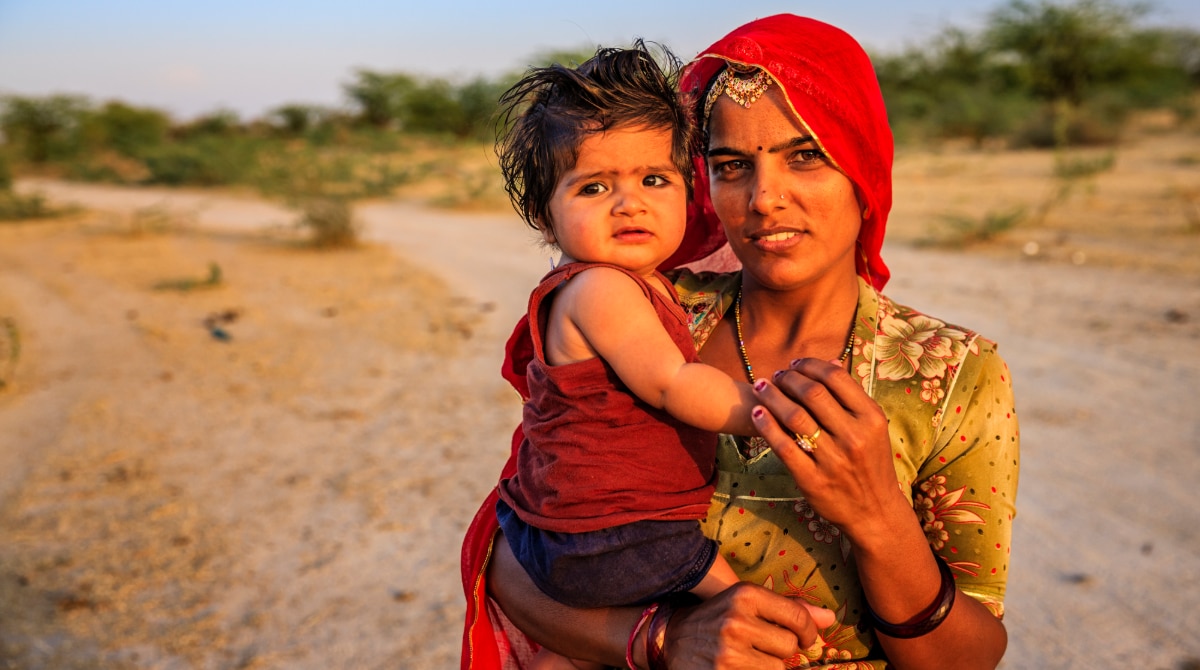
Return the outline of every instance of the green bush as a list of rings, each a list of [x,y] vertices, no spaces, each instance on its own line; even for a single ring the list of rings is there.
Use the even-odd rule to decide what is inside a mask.
[[[196,118],[187,123],[179,125],[172,129],[175,136],[179,139],[186,140],[207,137],[226,138],[241,134],[243,127],[237,113],[231,110],[219,109]]]
[[[1113,145],[1119,138],[1125,114],[1107,114],[1098,107],[1084,107],[1065,120],[1055,113],[1050,105],[1043,105],[1027,117],[1021,125],[1015,129],[1011,142],[1014,147],[1050,148],[1070,146],[1102,146]]]
[[[168,115],[156,109],[135,107],[118,101],[113,101],[106,104],[100,109],[85,115],[82,130],[86,143],[93,147],[109,148],[126,157],[135,158],[159,146],[166,140],[171,121]]]
[[[369,125],[382,128],[394,125],[401,115],[402,101],[417,84],[415,79],[409,75],[401,73],[388,74],[360,68],[356,73],[356,80],[343,86],[343,91],[356,109],[360,120]]]
[[[81,150],[80,133],[81,123],[91,104],[82,96],[56,95],[43,98],[12,96],[4,97],[0,120],[0,127],[9,143],[15,146],[23,158],[32,163],[42,163],[75,155]]]
[[[8,157],[6,151],[0,151],[0,193],[11,191],[13,184],[13,175]]]
[[[52,208],[41,194],[22,195],[10,190],[0,191],[0,221],[23,221],[27,220],[52,217],[60,214],[59,210]]]
[[[143,161],[150,174],[145,183],[177,186],[184,185],[212,186],[243,183],[252,172],[257,161],[257,148],[253,140],[215,137],[198,137],[189,141],[165,144],[144,154]]]
[[[333,114],[330,110],[319,106],[292,103],[275,107],[268,113],[267,120],[270,125],[277,133],[286,137],[297,138],[309,136],[318,128],[324,124],[328,124]]]

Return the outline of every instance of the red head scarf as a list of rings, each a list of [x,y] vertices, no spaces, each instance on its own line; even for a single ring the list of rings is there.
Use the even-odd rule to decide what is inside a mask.
[[[756,66],[768,72],[785,92],[792,110],[834,163],[853,183],[862,204],[869,209],[858,237],[857,272],[880,290],[891,275],[880,255],[892,197],[891,174],[894,147],[885,107],[873,66],[864,50],[850,35],[831,25],[805,17],[783,14],[760,19],[739,27],[704,51],[684,70],[681,89],[701,101],[715,76],[729,63]],[[664,266],[686,264],[708,255],[726,241],[708,195],[707,167],[702,156],[697,156],[696,202],[689,210],[689,228],[682,247]]]

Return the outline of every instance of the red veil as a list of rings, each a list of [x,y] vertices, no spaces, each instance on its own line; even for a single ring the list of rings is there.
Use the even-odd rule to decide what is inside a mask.
[[[793,111],[838,168],[854,183],[859,200],[867,210],[858,239],[857,272],[880,289],[891,275],[879,254],[892,202],[891,179],[893,141],[874,69],[860,45],[844,31],[819,21],[792,15],[775,15],[743,25],[701,53],[685,70],[681,90],[699,99],[726,62],[751,65],[767,70],[785,91]],[[513,648],[530,649],[529,640],[515,640],[492,618],[487,605],[486,568],[497,527],[495,514],[496,494],[494,489],[480,508],[468,530],[462,550],[461,567],[467,605],[461,667],[482,670],[521,667]],[[662,267],[672,268],[706,258],[726,242],[708,195],[707,170],[703,156],[696,156],[695,202],[689,206],[688,230],[681,248]],[[526,317],[521,319],[508,341],[501,373],[525,399],[529,396],[524,370],[534,355]],[[524,437],[519,425],[512,438],[510,458],[501,472],[501,479],[515,473],[515,454]]]

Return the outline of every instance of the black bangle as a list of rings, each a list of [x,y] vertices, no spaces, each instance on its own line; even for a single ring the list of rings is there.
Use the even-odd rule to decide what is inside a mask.
[[[885,621],[875,614],[864,600],[864,610],[863,623],[868,627],[891,638],[910,639],[922,636],[933,631],[945,620],[952,608],[957,591],[952,573],[948,564],[939,556],[935,555],[941,578],[941,584],[936,598],[932,604],[905,623],[895,624]]]
[[[670,620],[676,609],[675,603],[668,599],[659,603],[658,607],[651,617],[647,625],[646,648],[646,653],[648,670],[668,670],[666,650],[666,633]]]

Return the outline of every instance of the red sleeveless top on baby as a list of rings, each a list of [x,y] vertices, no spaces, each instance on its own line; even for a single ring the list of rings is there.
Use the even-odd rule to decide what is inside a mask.
[[[550,271],[531,295],[528,312],[535,355],[527,370],[530,394],[522,412],[525,438],[518,451],[516,475],[500,482],[499,495],[525,523],[543,530],[572,533],[588,532],[643,520],[682,520],[702,518],[707,512],[715,481],[716,434],[695,428],[646,403],[632,393],[601,357],[558,366],[546,364],[542,329],[553,291],[577,274],[597,266],[618,269],[637,281],[676,345],[689,363],[698,359],[685,317],[671,283],[658,275],[671,294],[670,299],[634,273],[607,264],[569,263]]]

